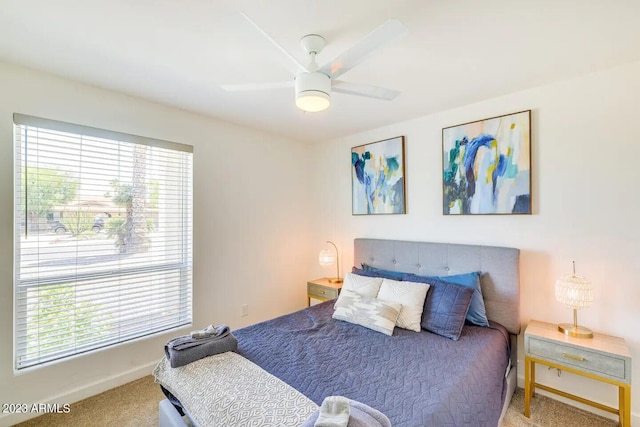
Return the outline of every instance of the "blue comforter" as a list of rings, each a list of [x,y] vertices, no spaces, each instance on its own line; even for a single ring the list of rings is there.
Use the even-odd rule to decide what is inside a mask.
[[[394,427],[445,426],[497,426],[506,390],[505,373],[508,363],[508,333],[499,325],[493,324],[488,328],[466,325],[458,342],[425,331],[413,332],[396,327],[393,336],[387,336],[357,325],[332,319],[333,300],[319,305],[234,331],[239,343],[238,352],[264,369],[295,388],[319,405],[328,395],[341,395],[366,404],[385,413]]]

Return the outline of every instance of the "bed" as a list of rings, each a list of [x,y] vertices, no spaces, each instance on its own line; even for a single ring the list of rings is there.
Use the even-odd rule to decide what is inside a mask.
[[[375,239],[354,239],[354,266],[365,264],[388,271],[410,273],[422,276],[447,276],[476,271],[482,272],[481,285],[489,327],[465,325],[457,341],[425,331],[415,332],[395,327],[392,337],[351,323],[332,319],[333,302],[329,301],[306,309],[234,331],[239,344],[238,353],[301,393],[319,406],[328,395],[342,395],[370,406],[384,413],[395,427],[475,425],[480,426],[498,426],[504,415],[516,386],[516,341],[520,328],[519,303],[519,250],[513,248]],[[160,426],[184,425],[175,407],[166,400],[160,404]]]

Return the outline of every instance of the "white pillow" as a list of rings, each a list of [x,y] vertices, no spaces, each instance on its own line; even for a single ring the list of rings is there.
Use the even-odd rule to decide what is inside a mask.
[[[332,317],[337,320],[341,320],[366,327],[375,331],[391,336],[396,325],[397,318],[401,309],[401,305],[371,297],[364,296],[356,293],[350,290],[343,290],[335,304],[335,310]]]
[[[402,306],[400,313],[396,322],[396,326],[413,331],[420,332],[421,328],[421,320],[425,299],[429,288],[428,284],[412,282],[391,280],[384,278],[378,293],[377,298],[386,301],[401,304]]]
[[[383,279],[378,277],[372,277],[360,276],[349,272],[345,275],[342,290],[349,290],[361,295],[375,298],[377,295]]]

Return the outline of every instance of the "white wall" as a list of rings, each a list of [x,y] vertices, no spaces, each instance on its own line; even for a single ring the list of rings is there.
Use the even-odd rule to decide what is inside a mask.
[[[167,107],[0,63],[0,204],[0,279],[0,402],[33,403],[69,403],[147,374],[161,355],[162,346],[172,332],[17,375],[13,374],[12,359],[13,151],[11,114],[17,112],[194,145],[194,325],[227,322],[236,328],[305,306],[305,280],[335,274],[316,265],[317,253],[328,239],[339,245],[343,272],[352,266],[352,241],[355,236],[513,246],[521,249],[522,320],[571,321],[571,313],[553,301],[553,283],[558,276],[570,272],[571,260],[576,260],[579,273],[589,277],[597,287],[595,306],[579,313],[581,322],[593,329],[625,337],[635,358],[634,383],[638,384],[640,352],[637,305],[640,300],[639,272],[640,230],[635,219],[640,206],[635,183],[640,173],[634,161],[640,157],[640,128],[635,101],[640,98],[640,62],[618,68],[320,144],[311,147]],[[534,214],[530,216],[444,217],[441,212],[441,128],[447,126],[532,108]],[[351,216],[350,147],[405,134],[408,214],[377,217]],[[565,373],[559,378],[540,369],[540,380],[615,406],[617,402],[616,390]],[[315,169],[309,178],[308,164],[296,163],[301,158],[314,158]],[[631,394],[634,416],[640,413],[639,393]],[[0,427],[25,418],[0,416]],[[239,317],[241,304],[249,304],[249,317]]]
[[[174,331],[16,375],[13,371],[12,341],[13,203],[13,153],[12,116],[15,112],[194,145],[194,327],[223,322],[236,328],[304,307],[306,303],[305,283],[308,278],[310,207],[309,179],[305,164],[297,160],[307,158],[308,147],[295,141],[286,140],[193,114],[61,79],[0,62],[0,204],[4,207],[0,213],[0,403],[69,403],[148,374],[162,355],[162,348],[167,339],[184,331]],[[26,417],[0,415],[0,425],[10,425]],[[241,304],[249,304],[249,317],[240,317]]]
[[[341,248],[344,270],[348,271],[353,263],[352,242],[355,237],[364,237],[509,246],[521,248],[521,316],[524,327],[530,318],[553,322],[572,322],[572,312],[554,301],[554,284],[557,277],[571,272],[571,261],[576,260],[578,273],[591,279],[596,287],[594,307],[579,312],[579,321],[595,330],[624,337],[632,350],[634,384],[640,384],[640,319],[638,308],[640,301],[640,228],[637,223],[640,207],[640,122],[637,105],[640,95],[639,62],[554,84],[335,140],[314,147],[316,164],[314,223],[316,227],[314,242],[330,236]],[[528,109],[532,109],[532,194],[534,213],[530,216],[442,216],[442,163],[441,132],[444,127]],[[350,147],[405,134],[407,215],[351,216]],[[540,381],[617,407],[617,389],[565,373],[560,377],[541,368],[538,375]],[[637,425],[640,412],[640,392],[632,394],[632,409]],[[312,276],[328,275],[310,261]],[[523,372],[521,335],[519,376],[522,383]]]

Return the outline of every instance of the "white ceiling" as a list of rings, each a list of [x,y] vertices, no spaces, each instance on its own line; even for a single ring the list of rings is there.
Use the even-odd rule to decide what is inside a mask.
[[[0,0],[0,61],[16,63],[93,85],[152,100],[302,141],[321,141],[459,106],[597,70],[640,59],[640,0],[315,0]],[[403,93],[392,102],[334,93],[330,109],[320,113],[304,113],[295,107],[293,88],[251,92],[225,92],[219,85],[292,80],[286,58],[240,15],[242,10],[303,64],[308,62],[298,40],[307,33],[323,34],[328,44],[318,58],[320,66],[331,60],[388,19],[397,18],[409,28],[409,35],[383,48],[340,79],[399,90]]]

